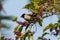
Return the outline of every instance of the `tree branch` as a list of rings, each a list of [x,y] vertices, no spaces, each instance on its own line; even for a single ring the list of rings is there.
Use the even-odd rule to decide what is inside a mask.
[[[43,19],[49,17],[50,16],[56,15],[60,15],[60,13],[55,13],[51,15],[49,13],[49,16],[47,15],[42,17]]]

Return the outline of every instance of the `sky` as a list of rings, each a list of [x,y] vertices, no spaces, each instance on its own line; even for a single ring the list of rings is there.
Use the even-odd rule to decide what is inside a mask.
[[[26,9],[23,9],[24,6],[29,3],[29,0],[5,0],[5,3],[4,1],[3,6],[6,12],[6,14],[5,14],[2,12],[3,15],[16,16],[18,17],[18,21],[24,21],[24,19],[20,17],[23,13],[30,14],[28,13],[32,13]],[[48,17],[43,20],[43,26],[41,27],[37,24],[39,23],[36,24],[38,28],[38,29],[34,35],[34,40],[37,40],[38,37],[41,36],[43,28],[47,25],[52,22],[55,23],[56,23],[58,19],[56,15],[55,15]],[[3,27],[2,32],[3,33],[5,37],[10,37],[14,39],[15,37],[13,31],[15,26],[18,25],[16,22],[11,21],[7,20],[5,20],[1,21],[8,24],[12,27],[9,29],[4,29]],[[47,35],[44,37],[51,38],[51,40],[57,40],[57,38],[55,36],[51,35]],[[46,31],[49,32],[49,31],[50,30]]]

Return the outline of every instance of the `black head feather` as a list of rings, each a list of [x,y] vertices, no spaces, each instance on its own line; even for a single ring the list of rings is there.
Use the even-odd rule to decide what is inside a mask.
[[[23,13],[21,17],[25,18],[24,17],[25,13],[24,15]]]

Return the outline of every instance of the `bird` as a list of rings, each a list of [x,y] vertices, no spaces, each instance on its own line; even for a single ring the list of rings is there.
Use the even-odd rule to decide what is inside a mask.
[[[25,19],[27,21],[29,21],[31,19],[31,15],[29,14],[22,14],[22,16],[21,17]]]
[[[32,14],[25,14],[24,12],[24,15],[23,13],[21,17],[25,19],[29,24],[27,25],[25,30],[29,27],[31,23],[35,23],[37,20],[35,19],[37,19],[36,15]]]
[[[36,19],[37,19],[36,15],[32,14],[22,14],[22,16],[21,17],[25,19],[25,20],[29,22],[33,22],[35,18]]]

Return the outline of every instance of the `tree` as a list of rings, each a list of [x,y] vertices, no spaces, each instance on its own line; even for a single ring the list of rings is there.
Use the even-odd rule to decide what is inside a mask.
[[[16,35],[16,40],[18,40],[20,38],[20,40],[25,40],[27,36],[28,37],[28,40],[30,40],[31,36],[33,36],[34,33],[35,33],[35,31],[34,32],[31,32],[31,29],[33,27],[33,25],[35,25],[38,22],[40,24],[40,26],[42,26],[42,23],[44,18],[48,17],[53,15],[57,15],[57,16],[60,15],[59,13],[60,13],[60,9],[59,8],[60,8],[59,4],[60,5],[60,1],[59,0],[30,0],[30,3],[29,4],[25,5],[25,7],[24,8],[30,10],[32,12],[32,14],[25,14],[23,15],[24,17],[23,17],[26,21],[25,22],[16,21],[18,23],[18,26],[15,27],[14,29],[14,33]],[[48,33],[45,33],[46,30],[48,29],[50,29],[50,32],[51,32],[54,30],[57,32],[53,34],[52,34],[57,36],[60,31],[60,17],[57,23],[54,24],[53,23],[51,23],[44,28],[43,30],[43,34],[48,34]],[[23,27],[26,27],[25,32],[24,33],[22,33]],[[40,37],[43,40],[48,40]],[[32,37],[32,40],[33,40],[33,37]],[[26,17],[28,16],[29,18]],[[28,29],[28,28],[30,28]],[[25,16],[24,15],[25,15]],[[44,16],[45,15],[45,16]],[[27,18],[27,19],[26,19]],[[58,29],[59,28],[59,29]],[[37,29],[36,29],[37,30]],[[50,40],[50,39],[49,40]]]

